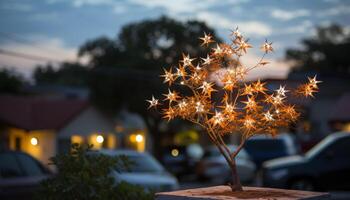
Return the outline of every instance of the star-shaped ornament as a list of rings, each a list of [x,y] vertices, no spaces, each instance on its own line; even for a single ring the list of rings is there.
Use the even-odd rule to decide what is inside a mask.
[[[192,66],[192,61],[196,59],[194,58],[190,58],[189,53],[187,56],[184,54],[182,54],[183,58],[184,59],[180,61],[182,62],[184,67],[191,66]]]
[[[172,103],[172,102],[177,100],[178,97],[179,99],[179,97],[176,92],[169,91],[171,90],[169,88],[168,90],[168,94],[163,94],[166,98],[163,100],[169,100],[170,103]]]
[[[202,89],[202,93],[207,94],[210,96],[211,96],[211,93],[217,90],[213,89],[213,85],[214,85],[213,83],[209,83],[205,81],[203,81],[202,85],[198,88],[201,89]]]
[[[149,104],[148,110],[149,109],[153,107],[155,107],[160,104],[159,103],[158,101],[160,100],[154,98],[153,94],[152,96],[152,99],[151,100],[147,100],[145,101],[149,102],[150,106]]]
[[[266,39],[265,42],[261,47],[261,50],[266,53],[271,52],[273,52],[272,42],[268,42]]]
[[[264,115],[264,120],[267,121],[273,121],[274,120],[273,115],[269,112],[271,111],[268,111],[262,115]]]
[[[286,95],[285,93],[290,91],[288,90],[287,89],[286,91],[285,86],[282,86],[280,85],[279,89],[275,90],[277,93],[279,95],[283,97],[287,96]]]
[[[204,62],[203,61],[203,65],[207,65],[211,64],[212,60],[208,54],[206,58],[201,58]]]
[[[321,81],[317,81],[316,79],[316,75],[312,78],[308,77],[309,83],[313,88],[318,89],[318,88],[317,84],[323,82]]]
[[[210,43],[215,41],[212,40],[212,36],[210,34],[206,34],[204,31],[204,37],[201,37],[198,39],[202,40],[202,44],[200,45],[205,46],[206,46]]]
[[[160,76],[164,78],[164,79],[163,83],[167,83],[168,82],[170,86],[174,81],[175,80],[174,78],[174,74],[172,72],[172,68],[170,68],[168,72],[166,69],[162,69],[164,70],[164,74]]]
[[[250,48],[252,48],[252,44],[251,46],[247,41],[241,40],[238,46],[238,50],[242,52],[247,53],[247,49]]]

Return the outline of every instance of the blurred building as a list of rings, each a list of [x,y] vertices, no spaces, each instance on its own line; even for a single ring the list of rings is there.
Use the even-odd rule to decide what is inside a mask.
[[[86,100],[80,99],[54,98],[48,98],[40,96],[0,96],[0,118],[1,130],[0,135],[1,147],[4,149],[19,150],[30,154],[44,163],[48,163],[48,159],[56,154],[69,151],[70,147],[72,143],[84,143],[93,144],[95,149],[105,148],[112,149],[121,147],[126,148],[132,148],[143,152],[146,148],[146,129],[141,118],[137,119],[137,115],[122,111],[122,117],[117,124],[114,117],[110,117],[105,115],[93,106]]]
[[[343,94],[339,99],[334,105],[331,111],[329,122],[329,125],[333,131],[346,131],[350,132],[350,92]]]

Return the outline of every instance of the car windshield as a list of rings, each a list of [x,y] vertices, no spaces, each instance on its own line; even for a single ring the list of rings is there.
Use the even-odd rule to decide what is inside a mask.
[[[305,153],[305,157],[309,158],[313,158],[315,156],[327,146],[331,143],[332,143],[333,139],[332,137],[327,137],[312,148],[309,151]]]
[[[286,151],[285,145],[284,145],[282,140],[278,139],[268,140],[270,139],[251,139],[253,140],[248,140],[245,145],[245,149],[249,152],[251,153],[263,151],[266,152],[271,152],[278,151],[286,153],[287,149]]]
[[[144,172],[151,173],[156,173],[163,172],[164,170],[162,166],[152,157],[147,155],[136,155],[128,156],[130,155],[127,156],[129,163],[130,161],[130,167],[129,165],[128,169],[118,169],[119,171],[124,172],[131,172],[146,173]]]

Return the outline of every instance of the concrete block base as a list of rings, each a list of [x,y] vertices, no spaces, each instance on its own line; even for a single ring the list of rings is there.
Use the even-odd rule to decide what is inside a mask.
[[[226,186],[217,186],[213,187],[202,188],[182,190],[170,192],[162,192],[156,194],[156,200],[243,200],[241,199],[248,200],[254,199],[269,200],[293,200],[297,199],[304,200],[321,200],[330,199],[330,194],[328,193],[313,192],[292,190],[276,189],[272,188],[252,187],[244,187],[244,191],[234,192],[231,191],[230,187]]]

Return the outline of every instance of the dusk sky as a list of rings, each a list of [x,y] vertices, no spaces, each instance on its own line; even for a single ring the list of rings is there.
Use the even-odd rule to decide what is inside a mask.
[[[275,53],[267,58],[272,62],[271,66],[256,72],[260,75],[284,77],[289,69],[288,64],[283,59],[286,48],[298,47],[302,38],[315,35],[315,26],[327,26],[332,23],[337,23],[344,26],[350,32],[350,0],[263,0],[225,0],[220,1],[210,0],[103,0],[0,0],[0,50],[4,50],[43,57],[43,61],[35,61],[7,55],[0,54],[0,67],[9,67],[14,68],[28,78],[36,65],[45,63],[46,58],[53,61],[76,60],[76,53],[79,46],[88,40],[105,35],[114,39],[123,25],[147,19],[154,19],[164,14],[178,20],[198,19],[205,22],[216,30],[220,37],[227,38],[230,30],[238,26],[241,32],[249,38],[254,47],[258,47],[266,38],[274,43]],[[247,65],[255,63],[260,56],[259,48],[254,48],[244,60]]]

